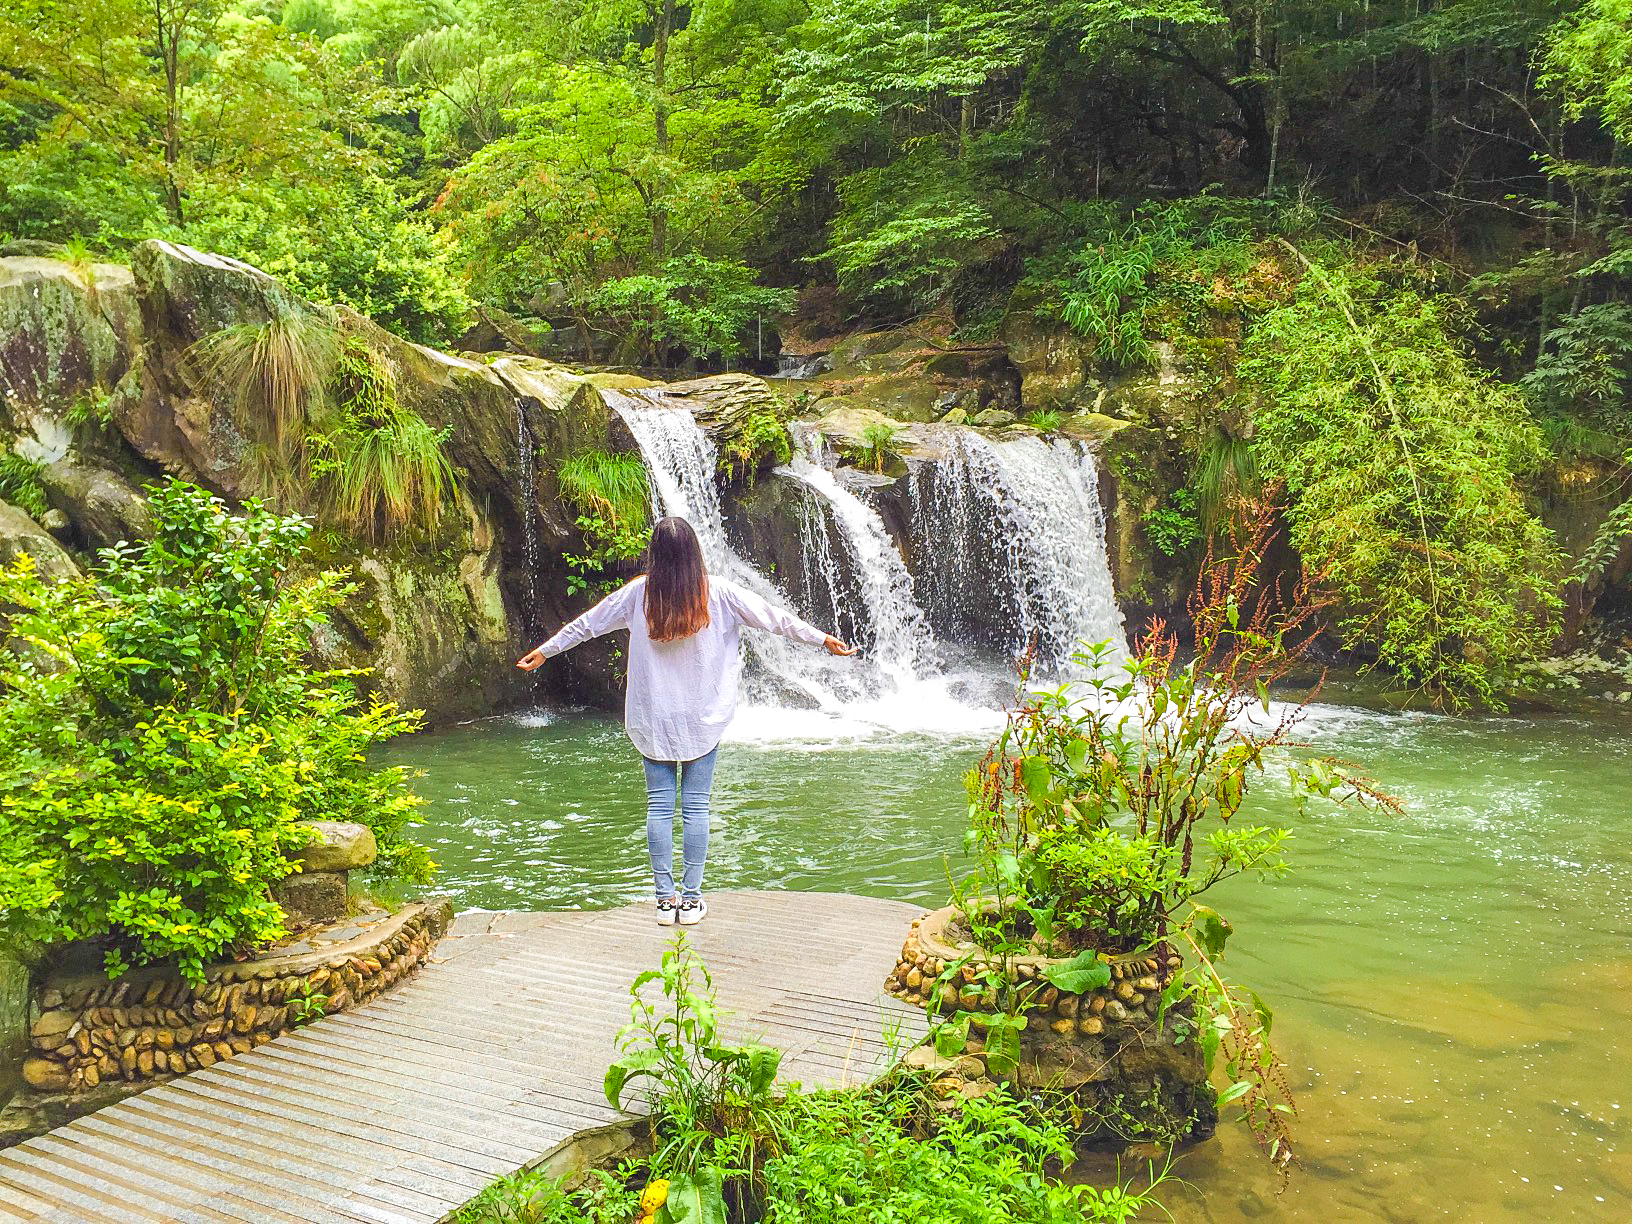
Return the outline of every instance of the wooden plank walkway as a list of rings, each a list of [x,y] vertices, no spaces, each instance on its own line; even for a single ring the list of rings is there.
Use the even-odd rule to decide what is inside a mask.
[[[442,1220],[496,1176],[533,1163],[578,1131],[617,1120],[601,1094],[615,1030],[629,1018],[628,986],[639,971],[655,966],[676,929],[657,927],[649,903],[609,911],[463,914],[437,950],[438,959],[394,991],[350,1013],[329,1017],[233,1059],[167,1083],[0,1153],[0,1221],[100,1224],[235,1222],[239,1224],[427,1224]],[[784,1049],[783,1077],[813,1086],[865,1082],[886,1068],[888,1029],[914,1040],[923,1030],[922,1014],[880,992],[918,906],[841,895],[741,892],[711,895],[709,917],[686,933],[710,970],[733,1039],[759,1038]]]

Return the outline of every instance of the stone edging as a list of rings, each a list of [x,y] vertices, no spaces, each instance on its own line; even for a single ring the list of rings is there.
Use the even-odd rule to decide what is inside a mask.
[[[28,1086],[38,1092],[81,1092],[107,1081],[156,1082],[242,1054],[293,1028],[298,1007],[290,1001],[327,995],[322,1014],[344,1011],[390,987],[421,964],[452,921],[450,902],[410,903],[376,927],[344,943],[305,952],[209,966],[203,985],[195,987],[170,968],[139,968],[110,983],[102,974],[65,975],[48,980],[40,994],[41,1014],[32,1027],[23,1072]]]
[[[884,985],[888,992],[918,1006],[927,1007],[934,984],[951,964],[967,959],[958,975],[961,981],[944,981],[938,990],[942,1009],[960,1008],[977,1012],[995,1007],[995,1000],[984,997],[974,983],[991,960],[971,945],[957,947],[946,937],[946,927],[961,911],[949,905],[914,920],[895,969]],[[1061,991],[1044,981],[1037,988],[1035,1013],[1051,1016],[1050,1027],[1061,1035],[1074,1030],[1088,1036],[1103,1033],[1107,1023],[1148,1023],[1156,1017],[1161,987],[1158,958],[1147,954],[1106,957],[1113,979],[1106,987],[1077,994]],[[1064,962],[1064,958],[1028,955],[1010,960],[1022,981],[1037,981],[1045,968]],[[1179,968],[1179,957],[1169,956],[1169,969]]]

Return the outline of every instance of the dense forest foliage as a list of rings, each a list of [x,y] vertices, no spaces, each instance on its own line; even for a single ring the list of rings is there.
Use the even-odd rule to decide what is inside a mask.
[[[414,339],[451,342],[483,307],[609,339],[606,355],[658,365],[757,358],[767,332],[888,323],[939,311],[966,341],[993,339],[1016,309],[1090,339],[1107,370],[1151,368],[1167,346],[1212,385],[1208,412],[1187,423],[1188,499],[1204,532],[1230,488],[1266,479],[1286,486],[1293,543],[1344,600],[1349,639],[1431,690],[1488,697],[1508,665],[1540,650],[1611,559],[1632,513],[1617,510],[1575,573],[1534,512],[1548,464],[1620,464],[1631,441],[1632,253],[1625,146],[1632,133],[1632,0],[799,0],[548,0],[520,7],[473,0],[16,0],[0,16],[0,233],[63,242],[76,260],[119,254],[141,237],[168,236],[251,260],[311,296],[350,304]]]

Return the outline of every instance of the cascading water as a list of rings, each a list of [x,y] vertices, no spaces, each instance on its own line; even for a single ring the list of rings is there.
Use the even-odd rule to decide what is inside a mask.
[[[1063,672],[1080,643],[1108,640],[1125,650],[1122,621],[1109,568],[1096,468],[1092,454],[1078,442],[1029,436],[995,440],[969,429],[947,428],[947,458],[919,468],[912,485],[915,552],[926,561],[920,567],[920,587],[935,623],[954,626],[968,639],[982,639],[1014,655],[1035,638],[1037,663],[1047,671]]]
[[[921,676],[936,654],[926,618],[914,598],[912,577],[877,513],[839,483],[831,470],[819,464],[819,442],[814,451],[795,456],[789,465],[778,470],[807,488],[815,505],[824,508],[844,542],[864,615],[859,618],[865,635],[860,640],[894,688],[900,688]],[[840,575],[827,542],[827,532],[806,530],[805,538],[820,537],[820,547],[816,557],[835,606]]]
[[[829,629],[849,622],[864,653],[854,659],[838,659],[766,634],[749,634],[751,657],[745,686],[750,707],[738,721],[735,739],[829,739],[888,731],[981,736],[995,727],[1013,675],[999,656],[1023,647],[1035,634],[1040,664],[1058,672],[1080,640],[1121,639],[1121,620],[1111,588],[1092,455],[1074,443],[1028,438],[992,442],[974,431],[948,429],[948,458],[922,467],[913,484],[920,577],[917,583],[877,512],[837,478],[817,436],[802,436],[802,453],[776,472],[804,492],[800,524],[809,614]],[[717,451],[688,409],[666,403],[660,391],[603,391],[603,397],[631,429],[651,476],[654,512],[686,517],[697,531],[709,569],[777,603],[788,604],[787,596],[729,544],[716,475]],[[973,662],[967,650],[949,651],[930,629],[941,613],[974,608],[1003,628],[995,651]],[[917,595],[927,587],[933,602],[928,616]],[[949,657],[973,665],[963,670],[946,667]]]
[[[516,401],[518,452],[518,478],[519,488],[518,507],[522,528],[523,558],[528,594],[525,628],[529,635],[538,628],[536,621],[538,603],[537,588],[537,572],[540,560],[540,543],[535,519],[537,498],[535,445],[526,418],[527,398],[517,396]]]
[[[717,451],[688,409],[664,404],[661,394],[607,390],[602,393],[609,406],[626,422],[639,447],[651,478],[654,513],[686,518],[697,533],[708,569],[774,602],[787,605],[787,597],[729,545],[716,479]],[[804,705],[835,713],[872,694],[862,666],[837,664],[826,655],[767,634],[753,634],[749,640],[755,666],[748,669],[747,686],[750,699],[783,706],[791,696]]]

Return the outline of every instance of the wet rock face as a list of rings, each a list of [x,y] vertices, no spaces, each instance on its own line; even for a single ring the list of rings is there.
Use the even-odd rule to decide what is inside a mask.
[[[0,426],[18,435],[13,449],[38,463],[61,459],[72,439],[64,417],[77,400],[114,386],[125,374],[140,331],[133,275],[128,269],[103,263],[81,267],[60,260],[30,256],[0,257]]]

